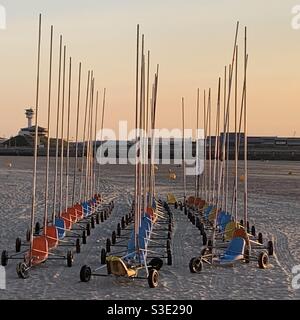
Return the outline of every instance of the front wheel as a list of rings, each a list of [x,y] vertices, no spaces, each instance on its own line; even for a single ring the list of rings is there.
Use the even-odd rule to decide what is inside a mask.
[[[21,262],[17,265],[16,270],[19,278],[23,279],[27,279],[29,276],[29,268],[25,262]]]
[[[107,250],[103,249],[101,251],[101,263],[103,266],[106,262],[106,251]]]
[[[1,264],[3,267],[7,266],[8,262],[8,253],[5,249],[3,252],[2,250],[1,259]]]
[[[83,282],[88,282],[90,281],[92,272],[91,273],[91,268],[85,265],[81,268],[80,273],[80,280]]]
[[[68,251],[67,256],[67,265],[69,268],[72,267],[73,263],[73,255],[72,251]]]
[[[269,262],[269,258],[267,253],[265,252],[261,252],[258,257],[258,264],[260,269],[266,269],[268,266]]]
[[[192,273],[200,273],[202,271],[203,265],[201,258],[192,258],[189,265],[190,271]]]
[[[158,285],[159,274],[157,270],[155,269],[151,269],[149,272],[148,279],[148,283],[150,288],[156,288]]]
[[[274,252],[274,248],[273,241],[269,240],[271,241],[268,241],[267,247],[268,253],[269,256],[273,256]]]

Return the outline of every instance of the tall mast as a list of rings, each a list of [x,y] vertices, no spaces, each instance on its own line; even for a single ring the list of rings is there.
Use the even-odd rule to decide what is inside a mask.
[[[185,109],[184,98],[182,98],[182,123],[183,137],[182,141],[183,163],[183,175],[184,193],[184,206],[186,209],[186,171],[185,146]]]
[[[247,124],[247,62],[248,58],[247,53],[247,27],[245,27],[245,32],[244,63],[244,115],[244,163],[245,169],[244,189],[245,187],[244,194],[244,223],[245,227],[247,226],[248,218],[248,143],[247,139],[248,141],[247,133],[248,135]]]

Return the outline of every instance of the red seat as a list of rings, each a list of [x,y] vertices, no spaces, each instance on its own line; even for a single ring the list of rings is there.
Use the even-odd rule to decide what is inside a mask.
[[[83,217],[83,210],[81,205],[80,204],[76,204],[74,207],[77,218],[77,221],[81,220]]]
[[[67,213],[69,213],[71,219],[73,224],[75,224],[77,222],[77,218],[76,211],[75,207],[72,207],[67,209]]]
[[[57,247],[59,243],[58,235],[58,231],[56,227],[54,226],[47,226],[44,234],[48,242],[48,248],[49,250],[53,249]]]
[[[69,230],[72,228],[72,220],[70,214],[68,212],[64,212],[61,214],[61,218],[65,221],[65,227],[68,231]]]
[[[29,260],[31,257],[31,265],[33,266],[38,265],[44,262],[48,259],[49,250],[48,246],[48,242],[45,236],[38,236],[33,239],[33,245],[32,243],[31,254],[29,251],[26,256],[26,260]]]

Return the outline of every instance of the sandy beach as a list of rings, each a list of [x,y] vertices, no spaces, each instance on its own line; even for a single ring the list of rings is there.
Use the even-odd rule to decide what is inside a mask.
[[[100,251],[105,245],[106,238],[111,236],[122,216],[128,212],[132,198],[134,181],[133,175],[134,167],[113,165],[102,167],[101,190],[106,200],[115,200],[115,208],[110,218],[95,229],[80,253],[75,255],[74,266],[68,269],[64,261],[50,261],[32,270],[28,279],[22,280],[18,278],[15,270],[17,261],[11,260],[6,268],[7,290],[0,290],[0,299],[152,299],[300,299],[300,291],[292,288],[292,268],[300,263],[300,205],[299,201],[300,185],[300,167],[298,162],[249,162],[249,211],[250,223],[255,224],[257,231],[262,231],[265,238],[273,239],[275,244],[275,256],[270,258],[271,266],[266,270],[260,270],[254,261],[250,265],[239,264],[232,268],[214,268],[206,266],[201,274],[190,274],[188,264],[191,257],[199,254],[202,244],[199,230],[192,225],[181,211],[173,209],[175,225],[172,243],[173,253],[173,266],[167,266],[166,262],[160,273],[159,289],[149,289],[146,281],[132,281],[110,277],[93,278],[90,283],[80,283],[79,272],[82,265],[87,264],[93,267],[100,266]],[[14,157],[10,158],[4,157],[0,159],[0,248],[13,253],[17,236],[24,237],[30,222],[32,172],[32,158]],[[169,166],[160,166],[157,175],[157,194],[164,200],[168,192],[172,192],[178,197],[182,196],[182,177],[180,168],[172,167],[177,174],[177,181],[170,181],[168,174]],[[44,178],[45,159],[39,159],[38,170],[38,209],[37,220],[42,222],[44,195]],[[194,182],[193,178],[188,178],[188,187],[192,195]],[[51,185],[53,185],[53,172],[51,172]],[[238,202],[242,204],[242,193]],[[8,168],[8,162],[13,165]]]

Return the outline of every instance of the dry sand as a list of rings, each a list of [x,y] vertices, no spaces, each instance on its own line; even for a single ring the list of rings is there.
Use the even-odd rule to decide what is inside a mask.
[[[263,232],[264,236],[274,240],[276,256],[270,259],[271,265],[268,270],[259,270],[255,261],[247,265],[239,264],[232,268],[212,268],[206,266],[201,274],[190,274],[188,267],[190,258],[199,254],[201,247],[201,240],[199,232],[187,219],[182,212],[174,210],[175,224],[173,239],[173,266],[164,265],[160,273],[160,282],[159,289],[149,289],[146,281],[130,281],[111,277],[95,278],[89,283],[80,283],[79,272],[82,265],[88,264],[95,268],[99,265],[101,248],[104,247],[106,238],[110,236],[122,216],[128,212],[133,191],[133,167],[125,166],[106,166],[101,169],[103,178],[101,180],[102,191],[107,200],[114,199],[116,204],[113,213],[107,221],[96,228],[88,239],[88,244],[82,247],[82,253],[75,256],[74,266],[68,269],[63,261],[49,261],[31,271],[29,279],[24,280],[18,279],[15,269],[17,261],[10,261],[6,268],[7,282],[7,290],[0,290],[0,299],[199,299],[300,299],[300,290],[292,289],[292,268],[300,263],[300,204],[299,200],[300,190],[300,167],[298,162],[249,162],[249,215],[251,224],[255,224],[257,230]],[[12,157],[0,157],[0,248],[14,252],[15,240],[18,235],[24,238],[30,219],[32,172],[32,158]],[[157,179],[157,192],[162,199],[170,192],[182,197],[181,187],[182,183],[181,169],[173,167],[177,174],[177,181],[171,181],[167,178],[169,166],[159,167]],[[42,222],[45,159],[40,159],[38,169],[38,220]],[[192,178],[187,181],[191,194],[194,182]],[[13,163],[11,168],[7,167],[8,162]],[[54,172],[51,172],[51,181],[53,181]],[[238,201],[241,205],[242,193]],[[291,171],[292,175],[287,174]]]

